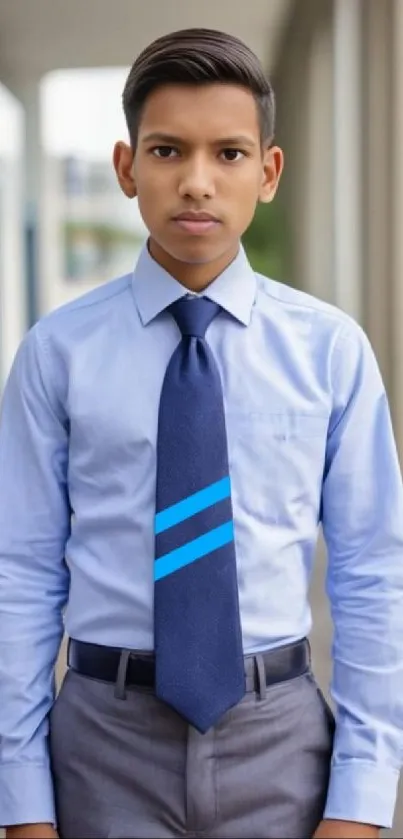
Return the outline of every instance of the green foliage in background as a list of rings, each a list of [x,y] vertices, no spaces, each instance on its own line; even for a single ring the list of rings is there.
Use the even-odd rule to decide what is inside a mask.
[[[281,205],[276,201],[270,204],[259,204],[257,208],[253,222],[243,237],[243,245],[254,270],[278,281],[286,281],[287,275],[287,264],[288,242],[285,220]]]

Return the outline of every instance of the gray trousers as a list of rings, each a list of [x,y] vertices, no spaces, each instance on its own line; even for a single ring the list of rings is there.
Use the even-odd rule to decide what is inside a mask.
[[[116,698],[114,685],[90,679],[69,670],[51,714],[50,743],[59,831],[61,839],[93,839],[135,837],[162,839],[166,837],[197,837],[201,839],[251,837],[309,839],[321,819],[326,798],[334,727],[332,715],[310,673],[280,684],[248,693],[239,705],[228,712],[216,727],[203,736],[145,689],[128,689],[126,699]]]

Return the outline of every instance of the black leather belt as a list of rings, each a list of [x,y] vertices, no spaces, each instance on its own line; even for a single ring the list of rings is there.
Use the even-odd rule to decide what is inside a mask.
[[[123,654],[126,658],[125,667],[125,686],[154,688],[155,679],[154,656],[143,652],[127,651],[117,648],[98,645],[70,639],[68,646],[68,665],[71,669],[84,676],[107,682],[116,683]],[[292,679],[307,672],[310,666],[310,646],[306,638],[297,642],[258,654],[245,656],[246,692],[261,690],[262,681],[268,686]]]

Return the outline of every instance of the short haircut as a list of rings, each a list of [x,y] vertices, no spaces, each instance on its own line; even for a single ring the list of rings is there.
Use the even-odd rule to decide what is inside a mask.
[[[142,110],[149,95],[160,86],[173,84],[195,86],[217,83],[239,85],[250,91],[256,100],[262,144],[269,144],[273,141],[275,129],[275,96],[271,85],[264,72],[260,61],[250,48],[235,36],[218,31],[202,28],[177,31],[163,36],[154,41],[139,54],[130,71],[123,93],[123,106],[132,148],[136,147]]]

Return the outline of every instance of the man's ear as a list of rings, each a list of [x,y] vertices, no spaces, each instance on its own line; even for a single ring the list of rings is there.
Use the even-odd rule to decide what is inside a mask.
[[[263,203],[270,203],[275,196],[283,169],[284,163],[284,158],[283,151],[277,146],[272,146],[264,150],[263,157],[263,174],[262,181],[259,193],[259,201]]]
[[[131,146],[122,141],[115,143],[113,154],[113,162],[119,184],[124,194],[130,199],[136,197],[137,191],[133,170],[134,157],[134,153]]]

